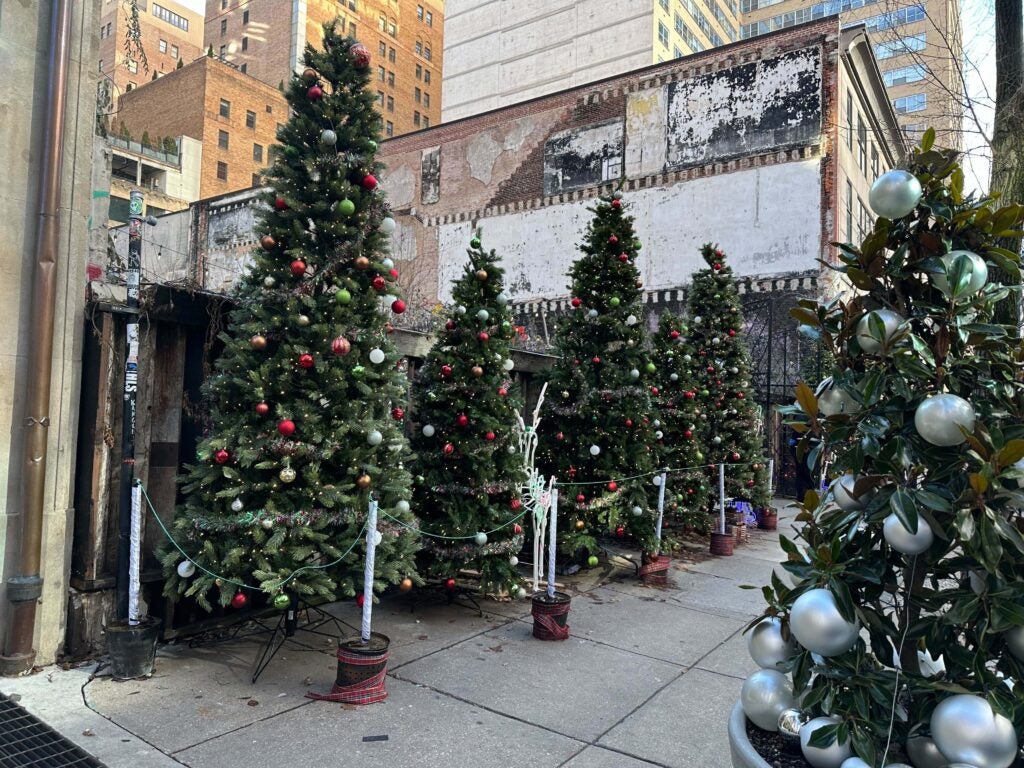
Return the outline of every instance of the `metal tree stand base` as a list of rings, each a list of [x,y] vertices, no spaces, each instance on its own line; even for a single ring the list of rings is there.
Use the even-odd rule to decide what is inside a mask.
[[[484,612],[478,600],[479,594],[478,589],[472,589],[458,584],[452,589],[447,588],[443,581],[437,581],[429,580],[422,589],[409,591],[407,597],[410,612],[414,612],[417,606],[423,602],[427,595],[436,595],[443,594],[446,605],[450,606],[455,605],[476,611],[479,616],[483,618]]]
[[[292,605],[280,614],[276,625],[272,626],[261,619],[254,619],[255,623],[271,634],[254,663],[251,680],[254,684],[285,642],[291,642],[306,648],[312,647],[292,639],[298,632],[305,632],[337,640],[347,634],[343,627],[350,632],[356,631],[354,627],[318,607],[311,605],[303,599],[293,595]],[[333,631],[326,631],[322,628],[333,624]]]

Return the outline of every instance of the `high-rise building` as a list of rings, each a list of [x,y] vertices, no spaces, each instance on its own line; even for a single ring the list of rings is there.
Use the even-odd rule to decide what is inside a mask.
[[[187,64],[201,55],[203,38],[203,16],[171,0],[156,2],[140,2],[137,6],[137,26],[133,21],[131,4],[115,0],[103,0],[103,8],[100,20],[98,66],[106,84],[112,110],[121,96],[136,87],[175,70],[181,64]]]
[[[321,45],[323,24],[335,19],[371,51],[374,84],[386,136],[398,135],[436,124],[441,119],[441,83],[444,18],[444,0],[282,0],[207,0],[204,43],[216,55],[238,67],[240,71],[275,87],[287,82],[293,71],[301,68],[302,53],[306,44]]]

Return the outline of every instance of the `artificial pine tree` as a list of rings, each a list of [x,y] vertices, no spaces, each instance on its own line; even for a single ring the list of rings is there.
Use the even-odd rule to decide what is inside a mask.
[[[705,462],[704,446],[700,442],[701,411],[699,410],[694,369],[696,365],[688,327],[683,318],[671,312],[664,312],[659,319],[659,328],[654,340],[654,357],[658,367],[656,379],[659,395],[654,399],[663,436],[660,442],[659,463],[670,470],[666,496],[666,508],[674,512],[684,524],[703,529],[707,518],[704,512],[708,488],[708,472]]]
[[[1023,227],[1024,206],[995,207],[993,200],[963,194],[964,176],[953,152],[930,149],[934,134],[930,129],[903,171],[890,171],[874,183],[869,200],[879,218],[862,245],[840,244],[835,270],[853,285],[852,293],[824,302],[806,301],[792,313],[835,356],[831,386],[816,397],[809,385],[798,386],[798,404],[785,409],[803,436],[799,454],[811,467],[826,466],[831,484],[826,494],[807,493],[796,540],[782,539],[790,585],[776,577],[765,590],[768,618],[751,633],[751,649],[762,669],[744,685],[744,709],[774,728],[779,715],[754,703],[767,686],[779,685],[780,705],[804,710],[785,725],[802,726],[805,756],[813,766],[855,754],[872,767],[902,762],[999,768],[1020,764],[1018,745],[1024,724],[1024,520],[1024,355],[1019,328],[994,321],[999,301],[1020,302],[1019,255],[996,247],[996,239]]]
[[[741,305],[737,286],[723,250],[706,243],[700,250],[707,267],[695,273],[688,298],[689,342],[695,363],[693,383],[699,418],[699,436],[709,465],[726,464],[725,489],[727,498],[747,500],[760,507],[769,504],[766,462],[763,457],[763,426],[760,410],[754,400],[750,384],[750,353],[744,338]],[[713,466],[710,481],[716,501],[718,494],[718,468]]]
[[[453,306],[449,309],[443,329],[418,374],[414,390],[419,427],[412,440],[418,459],[414,495],[423,530],[439,538],[425,537],[423,554],[427,571],[436,577],[454,578],[463,567],[479,571],[482,591],[516,593],[519,588],[515,559],[524,541],[519,490],[525,476],[514,427],[521,400],[509,374],[512,368],[509,345],[514,332],[511,312],[503,285],[504,272],[494,251],[484,251],[478,233],[471,241],[464,273],[453,285]]]
[[[371,72],[366,47],[325,25],[322,53],[306,47],[304,73],[293,77],[286,91],[292,115],[278,133],[282,146],[266,176],[273,189],[267,192],[259,226],[260,246],[251,269],[241,280],[216,371],[203,385],[209,428],[184,479],[185,500],[174,519],[173,534],[189,559],[170,546],[164,556],[167,595],[193,597],[207,610],[213,602],[243,607],[255,589],[276,595],[275,605],[288,605],[287,591],[321,597],[353,596],[363,570],[363,534],[370,497],[379,501],[381,539],[376,551],[377,587],[415,576],[414,556],[419,542],[404,526],[416,526],[410,511],[411,477],[405,466],[410,454],[402,429],[405,388],[398,355],[388,336],[386,312],[404,312],[404,301],[393,297],[397,273],[386,253],[388,231],[394,228],[375,178],[380,166],[374,159],[381,125],[368,84]]]
[[[647,496],[657,461],[652,449],[656,438],[651,418],[651,394],[657,392],[654,376],[656,369],[646,348],[646,334],[641,318],[641,285],[635,259],[641,245],[634,234],[632,217],[625,214],[620,192],[597,201],[581,250],[585,254],[571,267],[571,311],[561,320],[555,345],[558,360],[549,375],[547,416],[543,424],[541,459],[561,487],[560,510],[569,523],[559,528],[560,547],[567,553],[596,555],[598,534],[609,531],[630,536],[647,552],[654,548],[655,519]]]

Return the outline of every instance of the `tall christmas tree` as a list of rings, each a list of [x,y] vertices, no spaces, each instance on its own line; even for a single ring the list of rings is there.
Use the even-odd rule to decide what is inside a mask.
[[[655,522],[647,494],[657,459],[652,449],[655,438],[651,417],[651,394],[658,391],[653,379],[656,369],[646,348],[646,334],[641,318],[641,281],[634,261],[641,246],[634,233],[632,217],[626,215],[620,193],[598,200],[581,249],[584,254],[570,269],[572,309],[560,324],[555,345],[558,359],[549,376],[548,396],[550,405],[543,427],[542,459],[549,475],[554,473],[562,487],[560,511],[570,523],[562,526],[559,535],[563,551],[577,554],[597,551],[596,535],[609,531],[633,537],[645,551],[653,550]]]
[[[1023,227],[1024,206],[997,208],[992,201],[963,194],[964,177],[953,152],[930,149],[934,134],[929,129],[905,170],[890,171],[875,182],[869,200],[879,218],[862,245],[841,244],[836,269],[855,286],[851,295],[823,303],[808,302],[793,313],[835,355],[831,386],[816,396],[807,384],[797,387],[798,406],[786,409],[803,435],[800,453],[809,466],[829,465],[831,484],[826,493],[807,492],[797,540],[782,539],[791,586],[776,577],[766,590],[768,617],[752,632],[750,647],[762,669],[744,684],[744,709],[761,728],[778,728],[779,706],[801,708],[783,727],[800,730],[804,754],[812,765],[835,764],[856,753],[867,765],[963,765],[996,768],[1018,765],[1024,714],[1024,542],[1021,532],[1024,489],[1024,355],[1019,328],[995,321],[997,303],[1020,298],[1019,255],[999,248],[995,240]],[[780,694],[770,707],[761,707],[766,686]]]
[[[363,533],[371,497],[380,502],[382,535],[375,554],[378,588],[415,574],[414,555],[419,542],[404,526],[412,524],[408,445],[402,433],[404,376],[396,367],[400,359],[387,334],[385,310],[404,312],[401,298],[382,306],[382,297],[395,293],[396,270],[386,255],[387,234],[394,226],[377,186],[375,154],[381,123],[368,85],[371,73],[367,48],[326,25],[322,53],[307,47],[303,75],[293,77],[286,91],[292,116],[278,133],[283,146],[267,176],[271,185],[258,229],[260,244],[250,271],[240,282],[221,356],[203,390],[210,426],[184,479],[186,499],[177,512],[172,531],[187,560],[172,546],[164,556],[168,596],[190,595],[209,610],[212,601],[242,607],[255,590],[277,595],[276,605],[288,604],[285,592],[326,597],[353,596],[363,570]]]
[[[482,590],[515,593],[519,588],[515,557],[523,545],[519,490],[525,475],[514,429],[521,401],[509,375],[513,365],[508,344],[513,335],[512,316],[503,284],[503,271],[495,251],[483,251],[479,234],[470,241],[469,260],[460,279],[454,283],[453,301],[444,326],[419,373],[414,390],[419,428],[413,438],[418,472],[414,495],[424,530],[430,534],[423,543],[427,569],[433,575],[453,579],[461,568],[472,568],[480,572]]]
[[[659,328],[654,340],[654,357],[658,368],[656,377],[659,394],[655,399],[662,437],[660,441],[660,465],[674,471],[669,474],[665,507],[676,513],[684,523],[702,525],[706,519],[704,512],[708,488],[708,471],[705,465],[705,449],[700,440],[703,433],[701,422],[706,415],[700,410],[694,369],[698,363],[694,358],[689,329],[681,316],[665,311],[659,318]]]
[[[757,506],[768,505],[769,499],[766,464],[762,454],[763,427],[761,414],[750,389],[751,355],[744,338],[741,305],[737,286],[724,253],[714,245],[706,244],[700,250],[707,267],[694,274],[688,301],[690,324],[690,343],[696,354],[693,386],[699,410],[705,417],[700,420],[700,442],[704,447],[708,464],[726,464],[725,489],[727,498],[749,500]],[[718,494],[717,467],[712,480],[715,499]]]

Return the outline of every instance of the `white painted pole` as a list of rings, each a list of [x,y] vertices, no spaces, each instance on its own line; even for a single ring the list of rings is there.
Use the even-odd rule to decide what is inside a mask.
[[[376,500],[371,499],[369,503],[366,539],[366,557],[364,573],[363,599],[361,629],[361,641],[366,644],[370,639],[371,631],[371,619],[373,600],[373,591],[375,556],[375,549],[377,542],[377,517],[378,505]]]
[[[131,502],[131,522],[130,533],[128,615],[129,625],[139,625],[140,579],[141,520],[141,484],[136,480],[132,485]]]
[[[556,550],[557,544],[556,535],[558,503],[558,488],[554,485],[551,490],[551,505],[549,513],[550,518],[549,525],[548,562],[547,594],[549,598],[553,598],[555,591],[555,580]]]
[[[770,458],[768,462],[769,486],[769,490],[770,496],[774,496],[774,458]]]
[[[719,503],[720,525],[720,533],[724,534],[726,532],[725,523],[725,466],[723,462],[719,466]]]
[[[660,555],[660,544],[662,536],[662,531],[664,511],[664,503],[667,480],[667,473],[663,472],[660,477],[661,480],[660,484],[658,502],[658,518],[656,530],[656,540],[658,543],[658,551]]]

